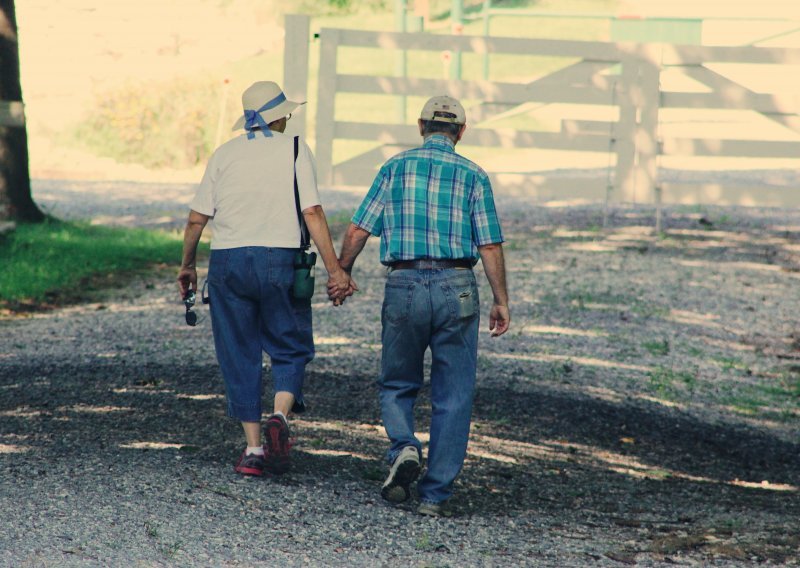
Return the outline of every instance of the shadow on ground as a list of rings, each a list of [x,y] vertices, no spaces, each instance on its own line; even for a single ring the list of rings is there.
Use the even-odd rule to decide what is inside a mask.
[[[495,516],[536,515],[552,530],[568,530],[577,535],[606,526],[623,526],[638,531],[639,545],[621,544],[615,559],[623,563],[644,552],[654,554],[692,553],[705,557],[782,562],[795,557],[800,540],[790,529],[800,514],[797,489],[800,484],[800,446],[749,428],[703,422],[675,410],[641,402],[617,403],[535,387],[521,390],[481,387],[477,391],[470,455],[457,487],[456,510],[463,516]],[[111,467],[124,462],[129,470],[169,452],[181,452],[185,468],[203,461],[228,471],[240,448],[240,427],[225,418],[218,368],[214,365],[166,367],[115,363],[86,365],[30,362],[3,366],[0,370],[0,460],[7,469],[35,473],[49,465],[32,463],[26,456],[31,448],[43,446],[64,471],[79,471],[87,456],[109,455]],[[308,382],[309,413],[296,421],[295,472],[279,481],[284,484],[310,483],[321,476],[359,483],[377,492],[385,472],[381,457],[386,445],[378,421],[377,393],[372,377],[311,373]],[[426,431],[428,421],[426,388],[418,412],[418,431]]]

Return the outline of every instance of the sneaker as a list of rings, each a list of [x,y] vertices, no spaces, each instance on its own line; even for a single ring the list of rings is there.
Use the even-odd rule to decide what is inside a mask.
[[[278,475],[286,473],[290,467],[290,461],[289,452],[292,444],[290,438],[290,432],[288,424],[283,416],[279,415],[272,415],[267,420],[265,424],[265,435],[266,443],[264,447],[266,455],[265,466],[268,472]]]
[[[265,457],[261,455],[249,454],[248,456],[244,450],[235,466],[235,471],[240,474],[244,475],[259,476],[263,475],[265,467]]]
[[[405,446],[395,459],[392,465],[388,476],[381,490],[381,496],[386,500],[393,503],[401,503],[409,499],[410,495],[409,487],[417,478],[420,472],[420,465],[419,454],[416,448],[412,446]]]
[[[448,517],[452,516],[452,511],[447,504],[447,501],[443,501],[438,503],[434,503],[423,501],[418,505],[417,513],[424,516],[443,517]]]

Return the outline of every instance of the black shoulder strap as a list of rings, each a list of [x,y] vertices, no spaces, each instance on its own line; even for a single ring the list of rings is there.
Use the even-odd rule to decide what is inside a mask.
[[[301,238],[300,248],[304,250],[308,249],[310,245],[309,233],[301,210],[298,185],[297,179],[296,164],[298,155],[299,143],[299,137],[295,135],[294,140],[294,194],[299,226],[300,226]]]

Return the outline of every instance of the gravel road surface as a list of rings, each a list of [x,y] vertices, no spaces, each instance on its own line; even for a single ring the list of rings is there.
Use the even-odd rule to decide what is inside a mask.
[[[215,359],[207,310],[196,328],[185,327],[171,268],[134,276],[123,289],[88,295],[85,303],[0,319],[0,566],[548,566],[800,566],[800,444],[799,212],[703,207],[668,209],[664,235],[652,235],[652,210],[614,209],[605,230],[600,207],[548,208],[501,196],[497,199],[506,229],[513,330],[498,340],[481,333],[478,385],[470,453],[456,491],[456,516],[445,520],[417,517],[411,505],[392,508],[379,497],[385,444],[376,401],[383,271],[377,265],[377,244],[372,238],[353,273],[363,291],[338,310],[323,302],[324,271],[319,273],[314,316],[318,353],[307,374],[309,412],[290,421],[297,439],[292,472],[280,478],[243,479],[231,471],[240,449],[240,427],[225,418],[221,379]],[[35,199],[56,216],[104,223],[181,230],[193,185],[35,180]],[[322,196],[337,239],[360,195],[326,190]],[[425,388],[417,418],[422,433],[430,421]],[[489,291],[481,274],[484,318]]]

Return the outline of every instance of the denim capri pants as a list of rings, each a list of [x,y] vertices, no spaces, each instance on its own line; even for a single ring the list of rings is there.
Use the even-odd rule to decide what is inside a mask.
[[[228,416],[246,422],[259,422],[262,415],[262,350],[269,355],[275,392],[289,391],[301,404],[305,367],[314,357],[311,305],[309,300],[297,300],[292,297],[293,259],[298,249],[259,247],[241,247],[228,249],[213,249],[210,257],[208,279],[208,290],[215,350],[225,384]]]

